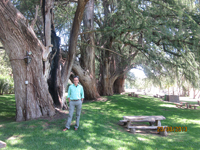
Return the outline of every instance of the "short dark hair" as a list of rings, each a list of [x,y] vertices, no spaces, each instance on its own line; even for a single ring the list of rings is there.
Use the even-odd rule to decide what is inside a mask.
[[[78,78],[79,80],[79,76],[74,76],[74,78]]]

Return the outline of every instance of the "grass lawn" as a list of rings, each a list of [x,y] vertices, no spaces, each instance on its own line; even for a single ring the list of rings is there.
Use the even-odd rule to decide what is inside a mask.
[[[200,106],[197,110],[191,109],[176,109],[174,104],[163,102],[156,98],[146,97],[141,98],[129,97],[126,95],[118,95],[110,96],[106,102],[98,101],[99,102],[84,103],[82,109],[82,113],[80,121],[80,127],[78,131],[74,131],[72,125],[70,130],[63,132],[62,130],[64,127],[67,117],[64,119],[46,120],[42,119],[20,122],[14,122],[15,112],[15,104],[14,95],[7,95],[3,96],[0,96],[0,140],[1,140],[7,143],[7,147],[2,149],[11,149],[18,150],[16,149],[37,150],[45,150],[86,149],[129,149],[150,149],[154,150],[158,149],[200,149]],[[163,115],[167,119],[162,121],[162,125],[165,125],[175,127],[187,127],[187,132],[169,132],[167,137],[149,133],[145,134],[138,133],[134,134],[127,132],[125,128],[117,124],[120,119],[121,121],[124,115]],[[75,124],[73,120],[72,124]]]
[[[196,101],[182,100],[180,101],[182,102],[186,102],[192,105],[198,104],[198,102]]]

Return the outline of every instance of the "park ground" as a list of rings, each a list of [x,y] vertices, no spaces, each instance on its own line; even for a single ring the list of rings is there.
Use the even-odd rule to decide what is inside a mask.
[[[71,129],[65,132],[62,131],[66,122],[68,111],[63,111],[59,112],[52,118],[44,118],[21,122],[15,122],[15,102],[14,95],[6,95],[0,96],[0,140],[6,142],[7,146],[2,149],[27,150],[35,149],[39,150],[72,149],[116,149],[146,149],[150,150],[163,149],[182,149],[193,150],[200,149],[200,106],[197,110],[191,109],[186,109],[176,108],[174,104],[165,102],[157,98],[153,98],[148,96],[141,96],[141,98],[129,97],[126,95],[117,95],[106,97],[100,101],[87,102],[83,103],[81,118],[80,123],[80,127],[78,131],[73,130],[75,116],[73,119]],[[151,133],[139,131],[135,134],[130,133],[124,127],[119,125],[118,122],[126,115],[163,115],[167,119],[162,121],[162,125],[165,125],[175,127],[187,127],[187,132],[168,132],[168,137],[161,136],[153,132]]]

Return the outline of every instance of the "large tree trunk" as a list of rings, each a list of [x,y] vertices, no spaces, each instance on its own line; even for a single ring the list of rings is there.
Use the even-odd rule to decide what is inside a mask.
[[[44,30],[44,34],[45,40],[44,38],[45,46],[52,45],[52,47],[49,47],[49,51],[51,52],[50,56],[47,59],[47,61],[44,61],[43,65],[44,71],[44,75],[47,80],[49,87],[49,91],[53,99],[55,106],[61,109],[67,109],[67,106],[64,95],[65,93],[65,89],[63,85],[63,83],[61,79],[61,65],[60,61],[61,57],[60,52],[60,39],[56,34],[53,21],[54,20],[53,15],[54,17],[53,12],[54,0],[42,0],[42,10],[43,14]]]
[[[122,94],[120,93],[125,92],[124,86],[125,80],[125,75],[121,75],[123,76],[119,76],[115,81],[113,87],[115,95],[116,94]]]
[[[100,82],[99,87],[99,91],[100,95],[106,96],[104,95],[108,96],[112,96],[114,94],[113,87],[114,79],[110,78],[107,76],[102,80],[104,81]]]
[[[79,80],[83,87],[84,87],[85,99],[90,100],[96,99],[100,97],[98,91],[97,93],[96,82],[95,83],[92,79],[92,77],[89,72],[88,72],[84,70],[83,70],[78,61],[75,61],[73,67],[73,69],[72,69],[74,73],[79,75],[80,76]]]
[[[52,19],[53,17],[52,12],[53,14],[52,10],[54,5],[54,0],[42,0],[42,9],[43,17],[44,37],[44,44],[48,49],[48,53],[45,54],[45,58],[43,64],[43,71],[46,82],[49,77],[50,71],[51,70],[50,65],[49,58],[48,60],[49,52],[53,51],[52,50],[51,38],[52,26],[52,21],[53,23]]]
[[[86,3],[90,0],[78,0],[78,4],[75,15],[73,23],[71,32],[70,33],[69,46],[67,60],[62,70],[62,82],[64,83],[64,87],[66,87],[68,82],[69,78],[72,68],[75,58],[76,54],[76,50],[78,37],[80,28],[80,25],[82,20],[85,7]]]
[[[0,40],[4,46],[7,53],[11,62],[13,72],[15,87],[16,111],[16,121],[21,121],[36,118],[43,116],[51,116],[55,114],[55,110],[53,105],[53,101],[48,91],[48,86],[43,75],[43,68],[42,61],[44,52],[48,51],[41,43],[37,38],[34,33],[31,27],[26,24],[26,20],[20,12],[14,7],[10,1],[0,1]],[[33,53],[29,56],[33,59],[28,65],[25,63],[24,58],[27,53],[27,51]],[[25,81],[28,81],[28,84],[25,84]]]
[[[66,99],[64,95],[65,93],[65,88],[67,85],[70,73],[71,73],[72,65],[75,57],[77,41],[80,25],[82,19],[85,6],[88,0],[82,1],[84,0],[79,0],[75,15],[71,32],[70,36],[69,45],[68,56],[64,66],[63,68],[61,62],[61,57],[60,52],[58,38],[55,33],[53,28],[51,36],[52,37],[51,41],[53,45],[53,49],[51,64],[51,69],[50,76],[48,81],[49,85],[49,89],[52,96],[55,104],[57,108],[65,109],[68,107],[66,103]],[[62,69],[62,73],[61,71]]]
[[[104,62],[100,67],[101,73],[100,78],[101,76],[99,83],[98,88],[100,95],[113,95],[114,93],[118,94],[124,92],[125,90],[124,91],[125,74],[133,67],[133,63],[132,65],[121,65],[121,64],[126,61],[122,59],[120,60],[116,55],[112,54],[112,56],[108,57],[107,58],[103,57],[103,62]],[[134,58],[133,56],[132,58],[134,59],[138,52],[135,52]]]
[[[84,44],[81,48],[81,56],[80,61],[81,69],[80,66],[75,65],[74,64],[72,69],[74,73],[80,77],[80,81],[84,88],[85,95],[85,99],[90,100],[96,99],[100,97],[99,93],[98,93],[96,85],[95,68],[95,51],[93,46],[90,46],[95,44],[94,43],[94,33],[87,33],[89,34],[84,34],[83,38],[82,36],[82,41],[83,41],[89,44],[89,45],[85,46]],[[89,0],[87,4],[86,3],[85,11],[83,17],[84,32],[85,31],[90,31],[94,29],[94,18],[93,20],[94,14],[94,0]],[[79,69],[76,68],[80,67],[79,68]]]
[[[101,54],[100,71],[100,79],[99,83],[98,88],[100,95],[113,95],[113,93],[121,93],[125,91],[124,88],[124,83],[125,79],[124,75],[134,66],[134,63],[130,63],[130,61],[134,59],[137,55],[138,53],[137,49],[136,51],[131,53],[127,59],[124,59],[124,58],[112,53],[107,51],[105,53],[104,50]],[[112,45],[113,38],[111,36],[107,41],[108,43],[106,48],[111,49]],[[142,42],[142,36],[140,36],[138,40],[138,43],[141,44]]]
[[[105,51],[107,52],[104,53],[103,51],[102,63],[103,62],[100,67],[100,73],[101,71],[100,80],[98,86],[98,90],[101,96],[102,95],[113,95],[114,93],[113,89],[113,85],[118,76],[118,74],[116,74],[115,69],[116,71],[115,64],[115,59],[114,61],[113,56],[111,56],[112,58],[108,57],[110,56],[110,52]]]
[[[55,106],[61,109],[67,109],[67,106],[66,101],[62,101],[62,99],[65,99],[64,95],[65,93],[65,89],[61,80],[61,68],[62,68],[61,64],[60,60],[61,62],[60,46],[60,39],[56,34],[54,30],[52,30],[51,36],[51,40],[53,45],[52,52],[50,56],[50,60],[51,68],[50,74],[48,79],[49,91],[53,99]]]

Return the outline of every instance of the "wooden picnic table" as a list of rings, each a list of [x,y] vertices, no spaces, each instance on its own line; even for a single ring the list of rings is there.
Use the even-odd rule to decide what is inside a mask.
[[[163,116],[123,116],[124,120],[120,120],[120,122],[124,123],[128,129],[131,129],[131,132],[134,133],[136,132],[136,129],[158,129],[158,127],[163,127],[163,128],[167,126],[162,126],[161,124],[161,120],[167,119]],[[131,122],[149,122],[150,124],[150,126],[131,126]],[[167,131],[163,130],[165,131],[162,131],[162,134],[166,136],[167,135]],[[155,126],[154,124],[155,122]]]
[[[188,109],[194,107],[195,110],[199,105],[195,104],[193,105],[187,102],[181,102],[179,103],[173,103],[176,104],[176,107],[180,108],[178,107],[183,108],[181,107],[186,106],[184,107]]]
[[[127,126],[130,126],[131,124],[131,122],[150,122],[150,124],[151,126],[154,121],[156,124],[156,126],[161,126],[161,120],[167,119],[163,116],[123,116],[124,120],[127,120]]]
[[[195,107],[193,108],[196,109],[196,107],[200,106],[198,105],[193,105],[189,104],[189,108]]]
[[[187,102],[181,102],[179,103],[173,103],[177,106],[175,107],[182,108],[184,106],[186,107],[184,108],[189,108],[189,103]]]

